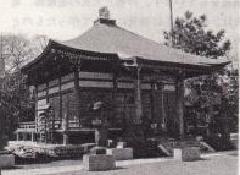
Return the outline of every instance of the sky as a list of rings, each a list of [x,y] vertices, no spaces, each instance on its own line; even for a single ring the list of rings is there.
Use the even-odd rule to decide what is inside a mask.
[[[7,0],[0,0],[0,9],[1,13],[0,18],[0,32],[32,34],[44,34],[49,36],[50,38],[63,40],[73,38],[82,33],[92,26],[98,15],[99,8],[103,6],[107,6],[111,13],[111,17],[117,20],[118,25],[139,34],[159,42],[163,40],[163,31],[169,30],[169,8],[168,0]],[[232,41],[235,52],[239,51],[239,41],[240,31],[239,27],[240,23],[240,18],[239,14],[240,6],[240,0],[173,0],[173,16],[175,17],[183,15],[186,10],[189,10],[193,12],[195,16],[206,14],[208,22],[208,27],[215,31],[222,29],[226,30],[226,37]]]

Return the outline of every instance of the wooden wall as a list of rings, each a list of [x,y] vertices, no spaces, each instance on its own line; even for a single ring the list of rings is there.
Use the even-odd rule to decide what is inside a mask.
[[[48,103],[54,108],[55,119],[61,119],[67,115],[68,115],[69,120],[78,120],[77,111],[78,106],[74,92],[74,77],[72,72],[69,75],[38,85],[37,90],[36,111],[37,109],[36,115],[42,112],[41,105]],[[90,120],[96,116],[97,114],[90,110],[90,105],[99,100],[112,104],[113,92],[113,73],[84,72],[79,72],[80,110],[80,120],[85,121]],[[168,104],[163,99],[163,92],[174,92],[174,87],[172,83],[172,80],[166,77],[157,76],[153,79],[157,82],[161,82],[163,85],[162,90],[159,86],[152,90],[153,77],[149,75],[143,75],[141,86],[142,92],[141,97],[142,95],[143,116],[155,121],[161,123],[164,115],[170,115],[172,109],[169,109],[169,105],[165,106],[163,104]],[[112,126],[117,126],[125,120],[132,123],[135,115],[134,90],[133,80],[131,76],[126,75],[117,77],[117,91],[115,92],[116,100],[115,112],[109,112],[109,121],[112,121]],[[167,99],[174,99],[173,96]]]

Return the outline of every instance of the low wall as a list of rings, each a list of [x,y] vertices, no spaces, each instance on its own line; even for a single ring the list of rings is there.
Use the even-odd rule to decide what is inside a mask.
[[[110,148],[108,149],[107,150],[107,154],[109,155],[113,155],[114,159],[119,160],[124,160],[133,159],[133,149],[131,148]]]

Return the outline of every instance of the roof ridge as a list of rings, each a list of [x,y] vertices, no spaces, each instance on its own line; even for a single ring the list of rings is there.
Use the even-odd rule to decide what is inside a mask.
[[[158,42],[152,39],[148,38],[143,35],[136,33],[133,32],[125,28],[117,26],[113,26],[120,29],[124,31],[125,32],[131,33],[132,34],[136,36],[136,37],[140,37],[141,38],[149,41],[164,47],[167,47],[165,45]]]

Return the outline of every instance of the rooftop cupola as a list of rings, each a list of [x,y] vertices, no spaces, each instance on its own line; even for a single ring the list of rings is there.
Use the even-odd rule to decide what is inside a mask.
[[[106,6],[102,7],[99,9],[99,16],[95,22],[94,20],[94,25],[101,23],[99,24],[105,24],[111,26],[116,26],[116,20],[112,20],[110,16],[110,12]]]

